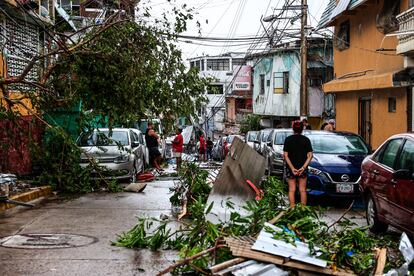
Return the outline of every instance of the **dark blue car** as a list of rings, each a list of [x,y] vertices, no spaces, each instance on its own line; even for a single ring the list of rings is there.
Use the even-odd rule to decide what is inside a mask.
[[[314,153],[313,158],[309,166],[309,174],[307,188],[308,194],[315,195],[343,196],[346,197],[359,197],[359,183],[361,175],[361,164],[364,159],[370,153],[370,149],[361,136],[347,132],[305,131],[303,134],[307,136],[311,141]]]

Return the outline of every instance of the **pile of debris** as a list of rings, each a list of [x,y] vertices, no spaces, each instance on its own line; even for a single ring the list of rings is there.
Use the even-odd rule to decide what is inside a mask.
[[[321,219],[324,210],[318,207],[298,205],[294,208],[288,208],[286,201],[286,187],[282,181],[272,177],[262,181],[263,172],[258,174],[264,160],[236,140],[215,181],[210,196],[201,192],[196,196],[189,196],[188,191],[197,186],[192,186],[201,178],[204,184],[209,173],[200,171],[188,174],[184,182],[188,184],[183,191],[177,190],[175,195],[180,198],[191,199],[191,205],[187,205],[191,220],[177,220],[182,225],[175,230],[168,225],[177,221],[160,220],[153,218],[141,218],[136,226],[129,231],[120,235],[113,245],[132,248],[169,249],[178,250],[181,260],[163,270],[160,274],[171,273],[195,272],[203,274],[226,275],[287,275],[285,271],[303,271],[321,274],[338,275],[369,275],[375,272],[379,275],[398,266],[402,272],[405,254],[393,254],[398,245],[398,237],[392,235],[372,236],[366,227],[358,227],[343,215],[336,221],[329,225]],[[411,257],[406,257],[404,262],[410,264],[414,256],[414,252]],[[412,246],[405,246],[411,252]],[[403,236],[404,244],[408,241]]]

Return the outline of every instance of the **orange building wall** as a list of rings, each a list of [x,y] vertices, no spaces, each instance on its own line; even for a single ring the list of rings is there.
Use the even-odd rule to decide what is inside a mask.
[[[359,97],[371,97],[371,119],[372,125],[371,142],[371,146],[375,149],[385,141],[391,135],[399,133],[406,132],[407,128],[407,114],[406,110],[407,106],[406,97],[407,93],[405,88],[396,88],[392,89],[366,91],[337,93],[336,96],[336,109],[337,107],[336,122],[337,130],[343,130],[358,133],[358,115]],[[396,112],[392,113],[388,112],[388,97],[396,97]]]
[[[397,37],[385,37],[385,35],[378,31],[375,24],[377,15],[380,11],[383,4],[384,0],[380,0],[378,5],[376,0],[372,0],[367,2],[366,6],[356,8],[354,11],[357,14],[351,15],[343,16],[336,22],[335,29],[335,34],[337,34],[340,24],[348,20],[350,21],[350,45],[348,49],[340,51],[334,47],[334,70],[336,77],[340,77],[346,74],[368,70],[374,70],[374,73],[383,73],[403,69],[403,57],[394,55],[396,52],[382,52],[390,55],[383,55],[375,52],[378,48],[395,49],[397,44]],[[401,11],[407,10],[408,6],[408,0],[401,0]]]

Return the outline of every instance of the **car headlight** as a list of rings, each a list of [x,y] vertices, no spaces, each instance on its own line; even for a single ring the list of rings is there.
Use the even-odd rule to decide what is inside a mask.
[[[278,152],[272,151],[272,156],[274,160],[280,160],[284,158],[283,156],[284,155]]]
[[[114,159],[114,163],[124,163],[129,161],[129,155],[121,155],[119,156]]]
[[[310,173],[314,175],[319,176],[326,182],[330,182],[330,181],[324,172],[316,168],[309,166],[308,167],[309,174]]]

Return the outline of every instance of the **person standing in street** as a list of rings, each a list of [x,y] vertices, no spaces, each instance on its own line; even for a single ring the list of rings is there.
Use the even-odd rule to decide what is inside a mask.
[[[180,128],[176,128],[176,136],[172,143],[173,145],[172,144],[173,157],[177,158],[176,159],[177,169],[178,171],[181,167],[182,160],[183,144],[183,140],[182,131]]]
[[[211,160],[212,156],[211,157],[212,153],[212,150],[214,146],[214,144],[212,140],[211,141],[211,137],[208,137],[207,140],[206,144],[207,156],[207,160]]]
[[[206,159],[206,144],[205,140],[204,135],[203,133],[200,134],[199,143],[199,151],[200,159],[201,161],[205,161]]]
[[[286,138],[283,149],[285,162],[284,171],[289,187],[289,197],[290,207],[295,207],[295,196],[297,181],[299,186],[300,198],[302,204],[306,206],[307,202],[306,188],[308,172],[308,166],[313,156],[313,151],[310,140],[305,136],[302,133],[304,126],[302,121],[294,121],[292,126],[294,134]]]
[[[145,136],[146,143],[149,151],[150,162],[153,167],[159,172],[163,171],[159,165],[161,160],[161,154],[158,148],[159,146],[159,136],[155,131],[153,128],[153,124],[149,121]]]

